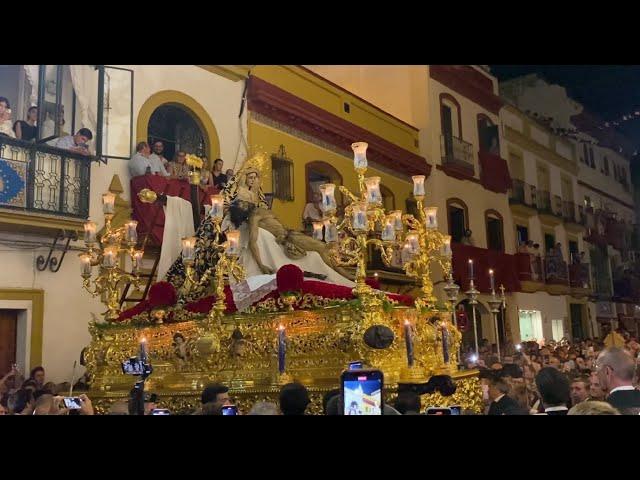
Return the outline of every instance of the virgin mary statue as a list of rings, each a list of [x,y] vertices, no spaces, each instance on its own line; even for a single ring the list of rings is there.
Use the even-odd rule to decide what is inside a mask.
[[[354,287],[354,283],[345,277],[346,272],[334,265],[325,243],[283,226],[268,206],[260,185],[261,173],[266,162],[266,155],[258,154],[247,160],[236,174],[227,184],[223,192],[225,204],[225,216],[222,223],[223,232],[234,229],[240,230],[240,261],[245,269],[247,278],[262,277],[261,284],[266,281],[284,264],[295,264],[307,274],[331,283]],[[211,218],[206,218],[195,235],[199,238],[196,246],[194,267],[200,275],[208,268],[215,264],[216,258],[209,246],[214,239],[215,235]],[[178,287],[184,282],[184,269],[179,258],[168,272],[167,279]]]

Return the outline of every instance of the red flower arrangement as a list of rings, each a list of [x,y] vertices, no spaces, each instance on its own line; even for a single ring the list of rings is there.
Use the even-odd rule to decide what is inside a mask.
[[[158,282],[151,286],[148,297],[149,301],[149,306],[152,308],[163,306],[172,306],[176,304],[177,300],[177,293],[174,286],[170,282],[161,281],[163,282]]]
[[[276,277],[277,288],[279,293],[292,292],[297,292],[303,289],[304,277],[304,273],[300,268],[292,264],[283,265],[277,272]]]

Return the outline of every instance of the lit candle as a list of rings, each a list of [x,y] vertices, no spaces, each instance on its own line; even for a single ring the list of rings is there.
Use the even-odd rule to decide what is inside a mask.
[[[385,220],[385,225],[381,237],[383,241],[394,241],[396,236],[394,225],[394,219],[391,217],[387,217]]]
[[[223,219],[223,201],[224,203],[223,197],[220,193],[215,195],[211,195],[211,217],[218,219]]]
[[[370,177],[365,179],[365,183],[367,190],[367,197],[366,195],[367,202],[375,204],[380,204],[382,201],[382,197],[380,189],[380,177]]]
[[[90,245],[96,242],[96,223],[92,221],[88,221],[84,223],[84,240],[87,245]]]
[[[424,211],[426,219],[426,227],[430,229],[436,229],[437,227],[437,212],[438,208],[436,207],[428,207],[424,209]]]
[[[469,270],[469,278],[472,279],[474,278],[474,273],[473,260],[471,259],[468,260]]]
[[[490,281],[491,291],[494,292],[495,290],[495,285],[494,272],[491,268],[489,271],[489,275]]]
[[[407,234],[406,241],[410,246],[412,255],[413,254],[417,254],[420,250],[419,237],[417,233],[418,232],[412,231]]]
[[[414,363],[413,350],[412,336],[411,331],[411,325],[409,321],[405,319],[404,326],[404,330],[406,349],[407,358],[408,366],[412,367]]]
[[[117,266],[117,259],[118,249],[115,245],[111,247],[104,248],[103,262],[103,266],[109,268],[113,268]]]
[[[280,374],[284,374],[285,370],[286,343],[285,329],[284,325],[280,324],[278,328],[278,370]]]
[[[228,255],[239,255],[240,251],[240,230],[228,230],[226,234],[228,244],[225,253]]]
[[[134,250],[133,258],[134,272],[138,272],[140,269],[142,265],[142,261],[144,252],[141,250],[136,250],[135,252]]]
[[[442,248],[442,252],[443,256],[450,256],[452,255],[451,244],[451,236],[447,234],[444,238]]]
[[[313,230],[312,237],[316,240],[322,241],[323,239],[323,229],[324,225],[323,222],[317,221],[313,223]]]
[[[324,220],[324,238],[326,243],[337,241],[338,237],[337,227],[329,220]]]
[[[195,258],[195,251],[196,237],[187,237],[182,239],[182,257],[183,261],[193,261]]]
[[[140,343],[140,359],[142,363],[147,363],[147,355],[146,342],[146,338],[142,336]]]
[[[212,205],[205,204],[204,207],[205,214],[205,218],[208,218],[210,216],[211,212]]]
[[[443,359],[445,364],[449,364],[449,333],[447,327],[446,322],[442,322],[441,327],[442,339]]]
[[[354,167],[357,169],[366,169],[368,165],[366,154],[367,148],[368,148],[368,144],[364,142],[356,142],[351,145],[352,149],[354,153]]]
[[[137,243],[137,228],[138,222],[134,220],[131,220],[125,223],[125,242],[134,244]]]
[[[319,189],[322,196],[322,199],[320,207],[323,212],[327,212],[331,211],[336,210],[337,206],[335,196],[335,184],[329,183],[320,185]]]
[[[402,263],[406,263],[412,260],[413,256],[412,249],[410,243],[406,242],[403,247],[400,256],[401,254],[401,259]]]
[[[83,277],[87,277],[91,275],[92,266],[91,265],[91,256],[86,253],[79,256],[81,264],[81,274]]]
[[[352,212],[352,225],[354,230],[368,230],[368,224],[366,210],[366,204],[363,202],[354,202]]]
[[[402,211],[400,210],[396,210],[391,212],[391,214],[394,220],[394,227],[396,231],[402,231],[403,229],[402,216]]]
[[[116,195],[110,192],[107,192],[102,195],[103,207],[103,213],[106,214],[113,214],[114,212],[115,200]]]
[[[424,183],[426,177],[423,175],[416,175],[411,177],[414,183],[413,190],[413,195],[416,197],[425,195],[425,187]]]

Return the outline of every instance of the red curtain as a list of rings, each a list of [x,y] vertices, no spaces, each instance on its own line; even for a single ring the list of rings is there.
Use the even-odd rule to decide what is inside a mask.
[[[146,188],[151,190],[158,194],[164,194],[168,196],[177,196],[191,202],[190,183],[186,180],[171,179],[157,175],[143,175],[131,179],[131,201],[133,212],[133,219],[138,220],[138,234],[141,239],[149,232],[151,233],[149,240],[150,244],[160,245],[162,242],[165,218],[164,213],[163,206],[157,203],[149,204],[141,202],[137,195],[141,190]],[[201,205],[210,204],[210,195],[218,193],[218,189],[214,187],[209,187],[205,190],[199,188],[200,202]]]
[[[467,291],[469,284],[469,271],[468,260],[472,258],[474,265],[474,284],[481,293],[490,293],[489,269],[494,269],[496,291],[502,283],[507,291],[520,291],[520,281],[518,277],[519,263],[516,256],[492,250],[455,243],[452,243],[453,259],[453,272],[455,281],[461,288],[461,292]]]
[[[512,186],[512,180],[509,173],[507,162],[498,155],[495,155],[488,152],[482,151],[478,152],[480,167],[480,178],[482,185],[487,189],[499,193],[506,193]]]

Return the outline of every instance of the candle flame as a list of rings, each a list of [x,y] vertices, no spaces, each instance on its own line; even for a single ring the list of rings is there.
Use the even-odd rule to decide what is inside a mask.
[[[494,271],[491,269],[489,269],[489,274],[492,275],[494,274]]]
[[[405,319],[404,323],[405,325],[409,325],[410,324],[409,320]]]
[[[145,337],[142,337],[140,341],[142,342],[140,343],[145,343],[147,341]]]
[[[473,260],[472,259],[468,259],[468,263],[471,264],[473,264]]]
[[[284,325],[280,324],[278,328],[278,329],[282,331],[285,330],[285,329]]]

